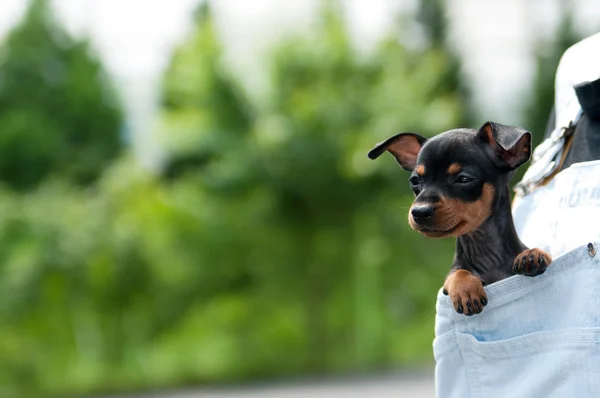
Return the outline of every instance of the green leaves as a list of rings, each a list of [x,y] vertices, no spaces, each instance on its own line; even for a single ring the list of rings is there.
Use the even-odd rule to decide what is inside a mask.
[[[32,2],[23,20],[10,34],[0,48],[0,142],[0,180],[19,190],[32,189],[45,178],[57,174],[77,184],[88,185],[96,179],[102,171],[120,152],[122,144],[122,114],[119,106],[99,62],[91,53],[87,43],[73,40],[54,22],[45,0],[37,0]]]
[[[223,365],[216,379],[303,372],[357,370],[429,359],[435,296],[451,261],[453,243],[425,241],[407,227],[406,215],[412,198],[404,178],[391,159],[370,163],[365,156],[373,144],[403,128],[431,135],[465,123],[467,115],[456,59],[445,47],[411,50],[388,38],[371,57],[362,58],[354,52],[341,16],[328,2],[319,23],[309,37],[294,37],[279,44],[270,59],[271,85],[266,103],[255,103],[246,108],[248,102],[232,76],[224,73],[208,13],[191,38],[178,49],[165,79],[163,140],[167,148],[181,148],[170,152],[169,170],[184,150],[203,161],[187,163],[186,171],[169,190],[202,196],[197,219],[212,235],[196,240],[203,243],[197,267],[204,270],[195,283],[211,280],[209,297],[217,302],[236,296],[243,311],[254,311],[256,303],[271,303],[253,317],[240,317],[228,324],[205,326],[220,331],[219,336],[235,336],[239,350],[221,341],[226,356],[237,356],[236,367]],[[290,338],[279,338],[279,313],[293,313],[297,323],[288,324]],[[287,352],[285,363],[280,356],[273,357],[269,353]],[[413,333],[423,337],[412,345]],[[181,253],[190,252],[190,247],[180,246]],[[195,194],[187,184],[196,185]]]
[[[162,83],[159,135],[166,159],[161,176],[153,175],[119,152],[120,110],[105,87],[100,63],[89,56],[87,44],[74,42],[51,25],[40,2],[36,2],[27,18],[5,44],[6,60],[0,67],[0,153],[0,175],[12,188],[0,189],[0,375],[0,384],[8,394],[86,392],[102,389],[149,388],[195,382],[215,382],[290,375],[368,370],[430,361],[435,295],[451,262],[452,242],[426,241],[409,228],[405,219],[412,199],[406,176],[390,157],[372,162],[365,156],[375,143],[403,129],[430,135],[465,123],[466,113],[456,58],[445,47],[411,50],[389,37],[371,56],[356,54],[336,2],[326,2],[320,20],[309,35],[283,40],[268,60],[271,87],[264,103],[247,98],[242,81],[253,76],[236,77],[228,72],[207,4],[198,9],[190,36],[176,48]]]

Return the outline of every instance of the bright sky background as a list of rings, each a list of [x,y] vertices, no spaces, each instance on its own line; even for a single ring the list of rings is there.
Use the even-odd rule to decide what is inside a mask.
[[[130,114],[136,145],[142,152],[152,157],[153,149],[151,143],[142,136],[151,126],[157,83],[172,48],[189,28],[190,15],[199,0],[53,0],[57,13],[72,33],[88,35],[118,83]],[[562,0],[448,0],[451,25],[450,32],[458,50],[464,57],[464,65],[486,119],[497,120],[505,123],[518,122],[516,115],[521,105],[524,92],[532,75],[531,50],[537,35],[548,36],[557,21],[557,5]],[[294,32],[301,32],[311,23],[318,0],[215,0],[212,4],[219,31],[226,46],[228,59],[233,70],[239,72],[246,70],[260,71],[260,57],[281,37]],[[396,9],[413,7],[414,0],[346,0],[352,35],[363,50],[367,48],[390,27]],[[571,0],[572,8],[576,10],[577,26],[582,33],[589,34],[600,30],[600,0]],[[0,0],[0,40],[19,18],[27,4],[27,0]],[[252,82],[259,86],[262,80],[256,79]]]

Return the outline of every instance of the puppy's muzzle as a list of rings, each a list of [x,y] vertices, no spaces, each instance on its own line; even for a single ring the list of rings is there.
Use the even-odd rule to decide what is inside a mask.
[[[431,221],[434,216],[435,212],[435,208],[433,206],[423,205],[418,206],[413,206],[411,210],[411,214],[413,219],[416,224],[423,225],[428,225]]]
[[[454,217],[452,212],[446,207],[438,203],[434,204],[424,203],[413,204],[410,210],[409,219],[409,225],[415,230],[428,237],[434,238],[438,238],[450,235],[463,224]]]

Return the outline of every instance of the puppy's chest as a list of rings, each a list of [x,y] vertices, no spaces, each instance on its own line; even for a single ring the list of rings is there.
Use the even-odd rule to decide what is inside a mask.
[[[489,242],[493,244],[478,244],[477,246],[463,247],[463,251],[457,257],[457,261],[464,268],[481,278],[486,284],[490,284],[506,278],[511,275],[510,268],[514,259],[518,252],[505,247],[493,245],[498,242]]]
[[[512,275],[511,273],[506,270],[496,268],[494,269],[489,269],[486,273],[482,275],[478,275],[484,284],[485,285],[489,285],[504,279]]]

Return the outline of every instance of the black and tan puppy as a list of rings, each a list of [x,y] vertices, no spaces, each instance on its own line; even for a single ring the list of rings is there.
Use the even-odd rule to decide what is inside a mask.
[[[488,301],[483,286],[516,274],[534,276],[542,274],[551,262],[551,255],[539,249],[529,249],[519,240],[513,224],[508,183],[515,170],[529,159],[531,152],[531,134],[521,128],[487,122],[478,131],[470,129],[458,129],[447,131],[429,139],[413,133],[400,133],[379,144],[368,153],[369,158],[375,159],[387,150],[393,155],[402,168],[412,172],[409,181],[416,198],[409,212],[408,219],[410,227],[428,237],[437,238],[452,236],[457,237],[455,256],[451,270],[444,284],[444,293],[449,295],[457,312],[469,315],[480,313]]]

